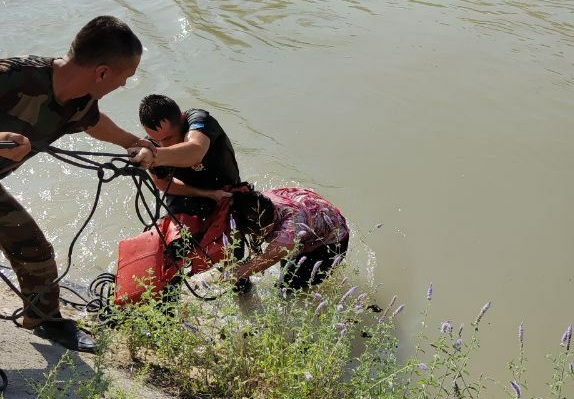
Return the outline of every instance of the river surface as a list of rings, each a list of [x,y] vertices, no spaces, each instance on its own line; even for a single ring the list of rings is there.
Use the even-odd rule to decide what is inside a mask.
[[[183,106],[206,108],[218,119],[234,142],[243,178],[262,188],[299,184],[317,189],[340,207],[354,229],[349,262],[361,272],[354,278],[361,284],[383,284],[379,300],[382,305],[396,293],[406,308],[398,328],[405,347],[418,330],[427,287],[432,282],[434,290],[429,335],[436,335],[442,320],[469,326],[484,303],[493,301],[480,329],[481,347],[473,362],[476,369],[502,383],[489,395],[502,398],[502,387],[512,379],[506,363],[518,355],[518,325],[524,320],[530,395],[549,396],[545,384],[552,379],[552,363],[543,355],[559,352],[562,333],[574,319],[573,303],[574,283],[574,3],[570,0],[445,0],[441,1],[371,0],[266,0],[121,0],[114,1],[0,0],[0,57],[27,54],[63,56],[76,32],[92,17],[108,13],[127,21],[146,47],[139,70],[127,85],[100,101],[100,107],[124,128],[143,136],[136,113],[140,98],[153,92],[168,94]],[[70,242],[90,211],[97,186],[96,176],[41,154],[2,182],[24,202],[52,240],[63,268]],[[135,188],[126,177],[105,185],[95,217],[77,242],[69,280],[85,284],[98,273],[115,269],[118,240],[142,231],[133,207]],[[80,134],[57,141],[59,147],[101,151],[117,150]]]

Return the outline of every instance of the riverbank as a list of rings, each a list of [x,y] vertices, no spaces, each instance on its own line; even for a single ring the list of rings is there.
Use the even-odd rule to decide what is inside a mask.
[[[0,368],[4,370],[8,378],[8,386],[0,397],[6,399],[34,399],[38,398],[36,387],[45,385],[49,374],[57,367],[56,390],[63,391],[68,384],[82,384],[96,374],[95,364],[96,356],[91,354],[72,352],[54,343],[36,336],[30,331],[17,327],[13,322],[0,320]],[[133,378],[126,371],[115,369],[109,369],[105,372],[111,383],[110,393],[124,391],[131,397],[139,399],[172,399],[175,397],[166,395],[154,388],[145,385]],[[19,298],[4,284],[0,284],[0,312],[5,315],[10,314],[21,305]],[[64,307],[63,312],[65,316],[77,319],[81,317],[78,311]],[[57,397],[74,398],[74,393]],[[75,389],[69,389],[70,393]]]

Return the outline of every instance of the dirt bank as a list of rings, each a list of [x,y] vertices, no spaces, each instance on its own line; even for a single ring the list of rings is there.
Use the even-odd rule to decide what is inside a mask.
[[[60,367],[57,379],[63,386],[71,379],[80,384],[94,375],[94,355],[68,351],[64,348],[47,340],[37,337],[30,331],[17,327],[13,322],[0,320],[0,368],[6,372],[9,381],[7,388],[0,397],[6,399],[36,399],[37,395],[33,384],[42,384],[46,380],[46,376],[60,361],[67,351],[76,367]],[[134,398],[143,399],[173,399],[173,396],[166,396],[154,388],[148,387],[133,379],[125,372],[119,370],[111,369],[107,372],[113,381],[113,385],[130,393]],[[0,281],[0,312],[4,315],[10,314],[21,305],[19,298],[9,289],[7,285]],[[68,317],[77,319],[82,316],[72,308],[64,308],[63,312]],[[74,398],[74,395],[69,395],[68,398]]]

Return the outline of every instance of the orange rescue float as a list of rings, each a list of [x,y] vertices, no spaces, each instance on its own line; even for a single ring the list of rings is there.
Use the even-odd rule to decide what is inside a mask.
[[[191,267],[191,274],[196,274],[208,270],[215,264],[223,260],[226,255],[224,240],[224,235],[230,235],[229,218],[230,199],[223,199],[218,205],[213,215],[205,221],[194,215],[178,214],[159,219],[155,227],[136,236],[122,240],[119,244],[118,261],[115,285],[115,303],[119,305],[138,302],[146,289],[144,285],[153,286],[152,292],[160,293],[183,267]],[[185,243],[186,235],[181,233],[184,226],[194,239],[195,246],[191,243]],[[202,240],[196,240],[200,235]]]

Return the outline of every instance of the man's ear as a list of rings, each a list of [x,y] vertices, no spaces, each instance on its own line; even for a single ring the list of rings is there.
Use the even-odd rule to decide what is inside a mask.
[[[97,66],[95,70],[96,83],[97,82],[98,83],[104,80],[108,74],[110,69],[108,65],[102,64],[98,66]]]

